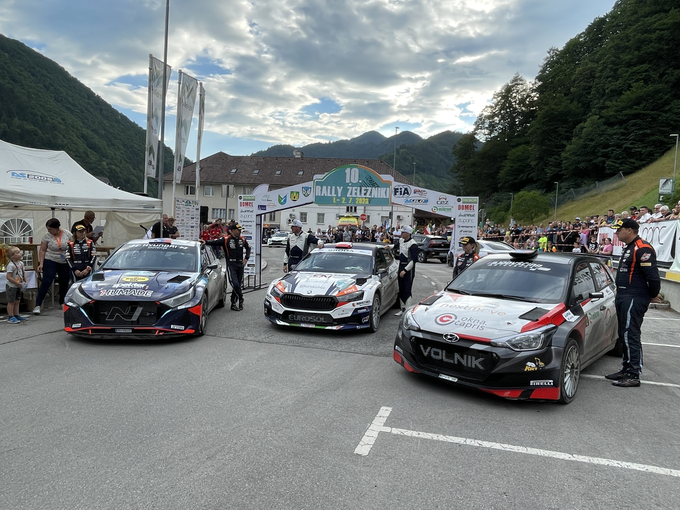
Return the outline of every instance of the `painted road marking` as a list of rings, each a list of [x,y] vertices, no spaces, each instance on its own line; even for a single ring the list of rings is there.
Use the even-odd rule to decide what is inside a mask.
[[[643,385],[652,385],[670,387],[676,388],[680,388],[679,384],[655,382],[644,380],[641,381]],[[596,375],[590,374],[581,374],[581,377],[585,378],[594,379],[601,379],[610,382],[612,382],[608,380],[603,376]]]
[[[663,320],[676,321],[680,321],[680,318],[674,318],[656,317],[647,317],[647,316],[643,319],[646,320]]]
[[[669,347],[680,348],[680,345],[676,345],[666,344],[656,343],[642,342],[642,345],[661,346],[665,347]]]
[[[472,439],[421,432],[384,426],[387,418],[392,411],[392,407],[382,407],[369,427],[363,438],[355,450],[355,453],[364,456],[368,455],[380,432],[385,432],[397,435],[427,439],[463,445],[494,449],[504,451],[579,462],[640,471],[649,473],[676,477],[680,478],[680,470],[665,468],[649,465],[625,462],[602,458],[577,455],[554,451]]]

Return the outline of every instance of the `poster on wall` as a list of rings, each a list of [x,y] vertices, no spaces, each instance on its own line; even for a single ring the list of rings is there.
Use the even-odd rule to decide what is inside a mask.
[[[200,201],[177,198],[175,200],[175,225],[178,229],[180,234],[180,239],[193,240],[198,240],[200,235]]]
[[[238,213],[237,222],[242,226],[241,235],[250,244],[253,255],[255,251],[254,245],[257,241],[255,234],[256,230],[256,218],[255,195],[238,195]],[[245,276],[252,275],[257,275],[256,267],[259,267],[259,260],[252,256],[244,269]]]

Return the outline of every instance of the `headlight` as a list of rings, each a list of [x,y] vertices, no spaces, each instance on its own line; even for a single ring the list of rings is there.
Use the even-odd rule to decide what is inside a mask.
[[[359,291],[348,294],[343,295],[337,298],[340,302],[350,302],[363,300],[364,296],[364,291],[362,290],[363,291]]]
[[[182,305],[189,302],[194,298],[195,294],[195,288],[193,287],[186,292],[172,298],[164,300],[160,303],[171,308],[183,307],[179,305]]]
[[[90,297],[86,295],[80,286],[72,293],[72,294],[66,304],[71,307],[81,307],[87,304],[91,301]]]
[[[288,291],[288,287],[281,281],[278,282],[278,283],[271,288],[271,293],[273,297],[277,298],[281,298]]]
[[[552,337],[555,331],[555,327],[547,330],[541,330],[518,335],[509,339],[502,341],[492,341],[491,344],[498,347],[508,347],[516,351],[528,351],[541,349],[546,346]]]
[[[419,325],[413,316],[412,310],[409,310],[403,313],[402,320],[402,328],[406,330],[417,331],[421,330]]]

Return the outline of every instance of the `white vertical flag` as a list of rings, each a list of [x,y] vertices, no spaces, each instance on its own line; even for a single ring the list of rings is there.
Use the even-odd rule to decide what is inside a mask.
[[[192,122],[196,98],[198,81],[194,78],[184,73],[180,69],[179,74],[178,96],[177,111],[176,134],[174,169],[175,169],[173,183],[181,182],[182,171],[187,144]]]
[[[150,53],[149,70],[148,97],[145,163],[144,192],[147,192],[147,177],[157,178],[157,174],[156,170],[158,151],[159,133],[161,120],[163,69],[163,62],[155,58]],[[171,73],[171,67],[166,65],[166,95]]]
[[[199,86],[199,109],[198,132],[197,140],[196,163],[196,181],[195,186],[196,200],[198,200],[198,196],[200,185],[200,156],[202,139],[204,122],[205,106],[205,93],[202,82]]]

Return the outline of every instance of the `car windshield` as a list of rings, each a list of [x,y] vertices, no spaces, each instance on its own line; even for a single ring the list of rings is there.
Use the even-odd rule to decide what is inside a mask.
[[[322,250],[316,250],[311,253],[295,267],[295,271],[324,272],[358,274],[366,274],[372,272],[372,257],[370,252],[363,253]]]
[[[280,233],[276,233],[271,237],[287,237],[288,234],[287,233],[283,233],[279,232]]]
[[[198,251],[195,247],[174,245],[159,242],[146,244],[129,244],[123,246],[111,255],[100,269],[109,270],[137,270],[198,272]]]
[[[472,295],[495,296],[541,303],[556,303],[564,300],[569,278],[569,266],[564,264],[536,263],[529,261],[525,261],[505,259],[488,261],[484,258],[461,273],[454,281],[450,283],[446,290]]]
[[[500,242],[490,241],[486,241],[481,245],[489,250],[502,251],[514,251],[513,247],[507,244]]]

